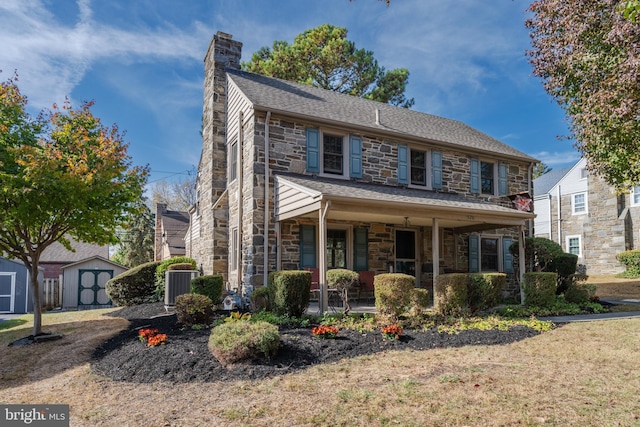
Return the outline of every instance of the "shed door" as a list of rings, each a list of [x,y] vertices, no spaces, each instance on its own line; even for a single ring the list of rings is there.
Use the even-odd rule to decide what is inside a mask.
[[[15,294],[16,272],[0,272],[0,313],[14,313]]]
[[[80,269],[79,274],[78,305],[79,309],[82,306],[94,306],[111,305],[111,301],[106,294],[105,289],[106,282],[113,277],[113,270],[86,270]]]

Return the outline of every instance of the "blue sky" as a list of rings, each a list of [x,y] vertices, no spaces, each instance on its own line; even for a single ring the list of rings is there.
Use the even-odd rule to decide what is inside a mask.
[[[414,110],[460,120],[558,169],[573,163],[580,157],[570,141],[557,138],[568,133],[564,112],[544,91],[540,80],[534,77],[524,52],[531,47],[524,23],[529,0],[392,0],[390,7],[376,0],[109,0],[3,0],[0,4],[0,77],[3,81],[18,70],[20,89],[28,96],[32,114],[68,96],[76,107],[84,100],[95,100],[93,111],[106,125],[117,124],[125,133],[134,164],[149,164],[152,171],[150,181],[183,179],[198,163],[201,146],[200,134],[203,91],[203,59],[212,36],[217,30],[229,33],[243,44],[242,60],[247,62],[253,52],[278,40],[292,41],[297,34],[324,23],[345,27],[357,47],[373,51],[380,64],[388,69],[405,68],[411,71],[406,96],[415,98]]]

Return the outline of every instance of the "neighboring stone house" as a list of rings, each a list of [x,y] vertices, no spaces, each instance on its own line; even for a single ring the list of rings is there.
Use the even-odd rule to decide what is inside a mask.
[[[617,261],[616,254],[631,249],[640,247],[640,185],[634,187],[630,193],[617,195],[613,187],[597,176],[588,172],[586,159],[582,159],[572,166],[555,171],[551,171],[534,180],[534,200],[536,215],[534,233],[536,237],[545,237],[558,243],[563,247],[564,251],[578,255],[578,263],[587,267],[587,274],[614,274],[624,271],[624,266]]]
[[[461,122],[291,82],[240,71],[241,43],[219,31],[213,38],[205,59],[205,85],[203,119],[203,146],[198,170],[197,201],[191,212],[191,225],[186,237],[188,255],[194,257],[205,273],[222,273],[233,288],[241,284],[264,285],[269,271],[305,268],[318,269],[322,296],[326,304],[325,270],[338,267],[375,273],[402,272],[416,276],[416,286],[429,286],[436,275],[451,271],[514,271],[508,246],[532,227],[533,213],[516,209],[508,195],[531,193],[531,172],[537,160]]]
[[[189,212],[167,210],[167,204],[156,203],[154,251],[154,257],[155,261],[161,261],[173,257],[185,255],[185,235],[189,227]]]

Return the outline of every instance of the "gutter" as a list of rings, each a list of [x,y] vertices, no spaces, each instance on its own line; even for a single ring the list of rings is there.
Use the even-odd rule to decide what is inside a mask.
[[[269,202],[270,198],[269,191],[269,180],[270,172],[269,165],[270,159],[269,154],[270,150],[269,127],[271,112],[267,111],[265,122],[265,162],[264,202],[264,229],[263,233],[264,237],[263,272],[263,286],[266,286],[268,282],[268,273],[269,243]]]

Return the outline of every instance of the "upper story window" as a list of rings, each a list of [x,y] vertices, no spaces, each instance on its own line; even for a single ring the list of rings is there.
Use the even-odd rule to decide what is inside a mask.
[[[572,214],[576,215],[579,214],[587,214],[587,197],[586,193],[578,193],[573,195],[572,196]]]
[[[640,186],[634,186],[631,193],[631,206],[640,206]]]
[[[342,135],[328,131],[326,132],[318,129],[306,128],[306,166],[307,172],[347,178],[362,178],[362,145],[360,137],[353,135]]]
[[[237,146],[237,142],[233,142],[230,146],[229,151],[230,164],[229,165],[229,180],[234,181],[237,177],[238,157]]]
[[[398,184],[407,184],[413,186],[437,189],[442,188],[442,153],[434,150],[427,150],[410,147],[401,143],[398,147]]]
[[[587,169],[585,168],[581,168],[580,171],[580,178],[582,179],[586,179],[588,175]]]
[[[497,163],[489,161],[472,158],[470,161],[470,189],[471,193],[489,195],[505,196],[508,192],[508,179],[507,175],[508,171],[506,163]]]

